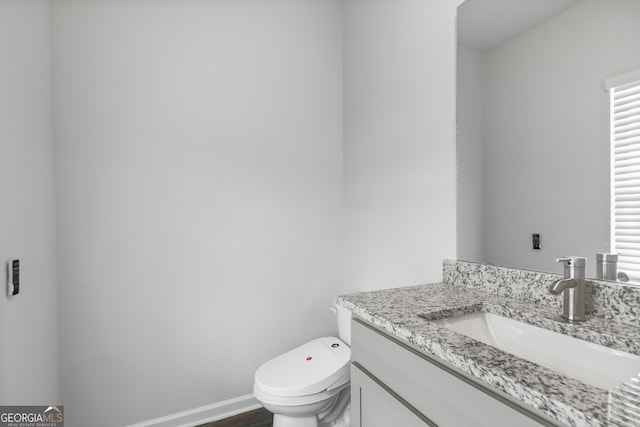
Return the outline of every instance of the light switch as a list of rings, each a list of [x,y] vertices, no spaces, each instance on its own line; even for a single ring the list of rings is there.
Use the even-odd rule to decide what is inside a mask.
[[[17,260],[10,260],[7,265],[8,273],[8,277],[7,290],[8,296],[14,296],[18,294],[20,289],[19,287],[20,283],[19,281],[20,269],[20,261],[16,259]]]

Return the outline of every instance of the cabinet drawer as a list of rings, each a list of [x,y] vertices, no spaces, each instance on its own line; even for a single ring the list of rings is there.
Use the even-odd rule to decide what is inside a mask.
[[[542,414],[521,406],[503,394],[482,384],[453,367],[430,357],[359,319],[352,319],[352,361],[363,368],[434,423],[442,427],[476,426],[480,427],[513,426],[561,426]]]

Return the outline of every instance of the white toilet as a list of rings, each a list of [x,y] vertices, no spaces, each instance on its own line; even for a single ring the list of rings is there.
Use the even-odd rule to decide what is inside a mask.
[[[337,314],[340,338],[326,337],[316,339],[279,356],[261,365],[255,373],[254,388],[254,396],[265,408],[274,414],[273,427],[350,427],[350,347],[350,324],[351,312],[338,306],[333,312]]]

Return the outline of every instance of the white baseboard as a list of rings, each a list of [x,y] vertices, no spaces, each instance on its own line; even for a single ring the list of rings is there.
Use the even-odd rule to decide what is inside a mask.
[[[234,416],[239,414],[257,409],[261,406],[253,396],[252,393],[232,399],[176,413],[135,424],[127,427],[192,427]]]

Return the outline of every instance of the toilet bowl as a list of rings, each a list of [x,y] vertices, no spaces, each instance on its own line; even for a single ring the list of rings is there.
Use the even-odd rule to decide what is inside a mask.
[[[274,414],[273,427],[350,427],[350,348],[343,340],[333,337],[322,337],[309,342],[266,362],[256,370],[254,382],[254,396],[265,408]],[[337,314],[340,317],[350,313],[346,310]],[[340,335],[349,338],[349,334],[344,334],[341,327]]]

